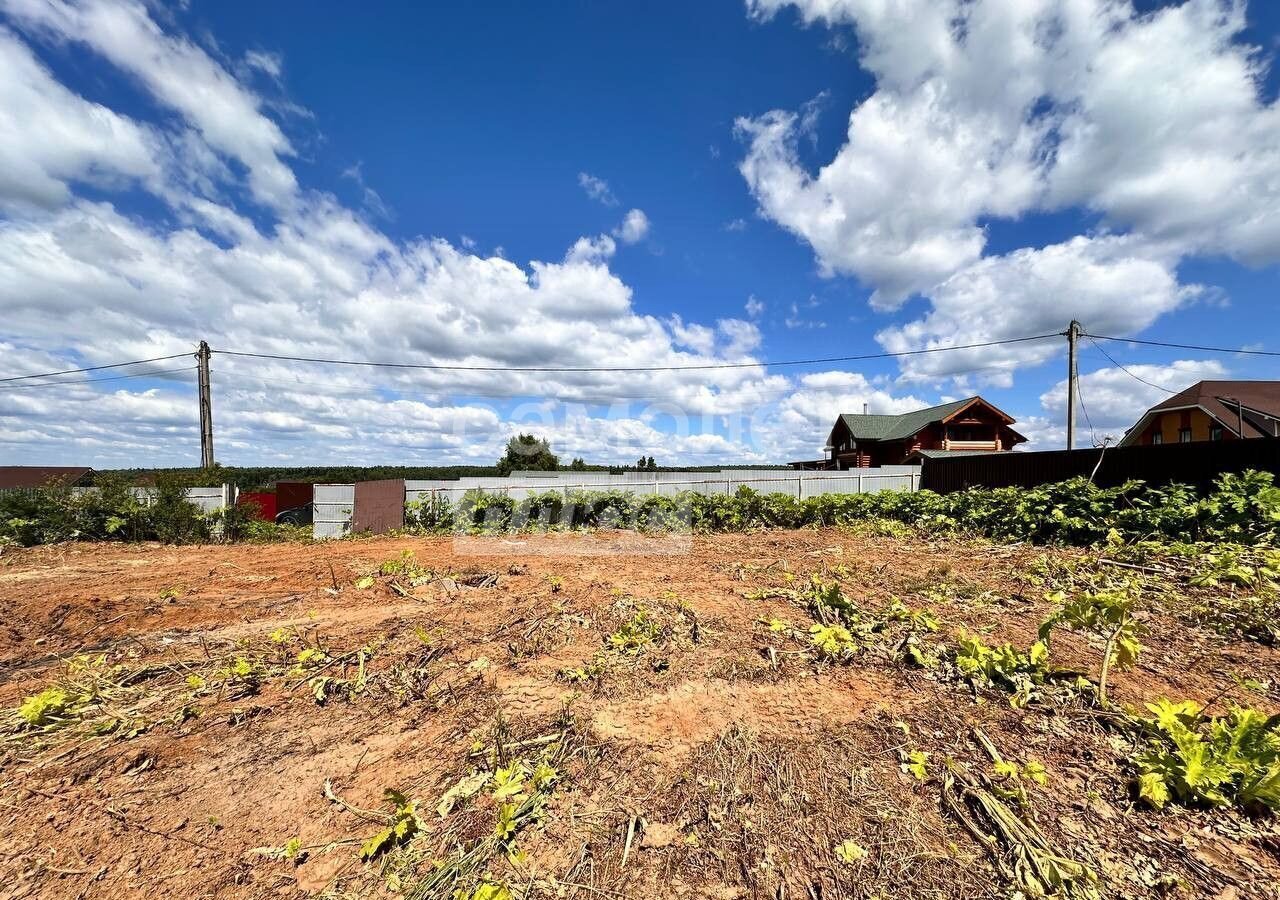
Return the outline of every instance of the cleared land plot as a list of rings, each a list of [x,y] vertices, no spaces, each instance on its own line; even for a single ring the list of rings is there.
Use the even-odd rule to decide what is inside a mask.
[[[1102,896],[1275,897],[1280,879],[1280,834],[1273,818],[1228,810],[1150,809],[1135,803],[1128,759],[1136,742],[1086,699],[1011,705],[1008,695],[914,667],[901,657],[905,636],[951,645],[960,630],[1026,649],[1049,612],[1040,561],[1072,563],[1087,553],[826,529],[696,537],[688,554],[553,555],[582,537],[494,538],[492,555],[456,555],[450,539],[394,538],[307,545],[179,547],[70,544],[0,553],[0,701],[7,729],[0,750],[0,896],[53,898],[355,896],[474,897],[486,879],[527,897],[1007,897],[1014,888],[1009,846],[981,844],[982,820],[966,803],[964,783],[1018,787],[998,780],[983,735],[1006,761],[1044,764],[1044,785],[1026,778],[1008,808],[1039,828],[1052,851],[1095,872]],[[1152,596],[1138,605],[1145,649],[1135,667],[1110,674],[1113,701],[1137,708],[1160,697],[1195,700],[1220,713],[1230,701],[1272,713],[1280,707],[1280,650],[1198,621],[1215,592],[1152,580]],[[815,572],[871,616],[900,603],[937,621],[937,632],[893,621],[841,659],[824,658],[808,639],[814,611],[797,598]],[[1096,676],[1100,653],[1077,633],[1054,635],[1052,665]],[[38,728],[18,726],[23,699],[59,684],[67,702]],[[524,785],[508,796],[467,776],[500,768]],[[359,858],[371,836],[409,820],[368,863]],[[383,797],[388,787],[417,802],[417,819]],[[454,808],[442,817],[436,806],[461,781]]]

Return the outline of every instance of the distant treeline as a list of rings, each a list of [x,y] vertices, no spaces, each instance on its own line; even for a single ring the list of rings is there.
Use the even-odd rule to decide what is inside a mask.
[[[465,477],[496,477],[500,475],[496,466],[470,465],[448,466],[367,466],[245,467],[219,466],[207,472],[198,468],[96,470],[92,476],[120,476],[133,483],[150,484],[160,475],[176,475],[189,484],[209,484],[230,483],[245,491],[273,490],[277,481],[344,484],[360,481],[391,479],[417,480],[454,479]],[[712,472],[722,469],[787,469],[783,466],[737,465],[712,466],[659,466],[656,471]],[[612,472],[637,471],[635,466],[587,465],[575,471]]]

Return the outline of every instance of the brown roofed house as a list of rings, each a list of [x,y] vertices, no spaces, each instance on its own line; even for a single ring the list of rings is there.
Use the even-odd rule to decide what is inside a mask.
[[[55,487],[69,487],[81,484],[93,470],[88,467],[22,466],[0,466],[0,489]]]
[[[825,449],[829,455],[825,459],[790,463],[793,468],[835,470],[905,464],[926,457],[1006,451],[1027,439],[1010,427],[1015,420],[982,398],[976,396],[898,415],[868,414],[840,414],[831,431]]]
[[[1120,441],[1120,446],[1155,445],[1167,443],[1280,437],[1280,381],[1201,381],[1149,409]]]

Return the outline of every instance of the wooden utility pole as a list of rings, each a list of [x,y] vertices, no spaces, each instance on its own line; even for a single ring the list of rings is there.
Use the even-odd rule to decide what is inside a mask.
[[[1072,320],[1066,333],[1069,349],[1069,371],[1067,397],[1067,431],[1066,438],[1067,450],[1075,449],[1075,419],[1077,384],[1078,379],[1077,350],[1078,339],[1081,328],[1079,321]]]
[[[201,444],[201,467],[207,469],[214,467],[213,432],[210,384],[209,361],[211,352],[207,342],[201,341],[196,355],[198,363],[198,386]]]

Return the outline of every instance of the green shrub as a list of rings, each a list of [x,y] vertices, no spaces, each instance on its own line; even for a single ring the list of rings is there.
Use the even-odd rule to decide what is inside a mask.
[[[259,519],[252,519],[245,523],[234,539],[241,542],[254,543],[307,542],[313,540],[313,530],[311,525],[293,525],[279,524]]]
[[[412,501],[406,503],[405,522],[406,527],[429,531],[437,530],[446,531],[454,527],[454,506],[447,497],[436,497]]]
[[[1134,759],[1138,771],[1137,790],[1140,797],[1159,809],[1172,800],[1188,805],[1217,806],[1233,804],[1280,809],[1280,716],[1267,717],[1257,711],[1233,706],[1225,717],[1205,716],[1198,703],[1187,700],[1175,703],[1163,699],[1147,706],[1154,718],[1138,720],[1150,737],[1148,747]]]
[[[517,529],[533,526],[552,526],[561,522],[565,499],[562,492],[551,490],[540,494],[532,495],[519,503],[514,510],[512,525]]]
[[[638,530],[650,532],[683,531],[690,527],[691,515],[687,497],[679,497],[663,495],[650,495],[642,498],[635,508],[635,523]]]
[[[1240,474],[1225,473],[1218,478],[1215,491],[1198,504],[1201,531],[1205,537],[1242,543],[1251,543],[1273,537],[1280,523],[1280,488],[1275,487],[1273,475],[1267,472],[1247,471]]]
[[[133,541],[152,540],[179,543],[206,539],[209,534],[209,522],[198,507],[186,500],[185,491],[191,476],[181,477],[161,477],[149,504],[141,500],[127,483],[117,478],[100,477],[97,484],[89,490],[77,491],[62,487],[44,487],[28,493],[17,492],[0,495],[0,536],[26,546],[73,540]]]
[[[260,517],[261,507],[255,502],[236,503],[231,507],[218,510],[208,517],[207,524],[211,530],[215,530],[220,524],[222,537],[227,540],[233,541],[250,540],[251,533],[259,541],[268,533],[259,526],[268,525],[275,527],[273,523],[264,522]]]
[[[1103,642],[1103,653],[1098,684],[1098,699],[1105,705],[1107,701],[1108,674],[1112,667],[1125,668],[1133,666],[1143,649],[1139,639],[1139,625],[1132,616],[1139,596],[1136,585],[1124,581],[1111,590],[1082,593],[1069,601],[1061,591],[1051,594],[1049,598],[1061,604],[1057,611],[1041,624],[1038,635],[1041,643],[1048,649],[1054,627],[1061,627],[1095,637]]]
[[[958,646],[955,657],[956,668],[965,677],[976,683],[999,687],[1013,694],[1015,706],[1025,705],[1035,694],[1035,688],[1044,683],[1049,674],[1047,646],[1041,641],[1035,642],[1025,654],[1008,643],[993,647],[989,646],[979,637],[962,632],[957,637]]]
[[[153,539],[168,543],[188,543],[207,539],[209,535],[209,523],[199,508],[186,499],[185,490],[193,486],[191,477],[180,475],[161,475],[157,479],[151,504],[147,509]]]
[[[672,496],[647,496],[623,490],[551,490],[517,501],[509,496],[472,488],[455,505],[443,499],[406,503],[406,525],[426,531],[508,532],[530,529],[619,528],[645,530],[745,531],[758,528],[840,526],[874,522],[879,531],[894,533],[892,523],[924,531],[983,535],[996,540],[1083,546],[1104,542],[1177,541],[1229,541],[1249,545],[1275,542],[1280,524],[1280,492],[1269,473],[1247,472],[1220,476],[1214,490],[1201,499],[1185,484],[1154,488],[1137,481],[1102,489],[1081,478],[1033,488],[978,488],[952,493],[884,491],[852,495],[828,494],[802,500],[780,493],[762,494],[743,486],[731,494],[682,493]],[[182,495],[193,476],[166,475],[159,478],[155,502],[143,507],[124,483],[100,479],[100,488],[77,496],[62,488],[0,497],[0,538],[28,545],[73,539],[191,541],[207,538],[209,522]],[[248,524],[234,511],[223,522],[231,539],[241,539]],[[260,528],[250,540],[265,537]]]
[[[77,528],[81,534],[97,539],[129,541],[147,539],[151,531],[149,511],[143,501],[136,496],[131,486],[121,478],[104,476],[98,479],[93,489],[77,495],[67,492],[68,509],[77,522]]]
[[[549,491],[519,501],[478,489],[469,491],[454,509],[446,502],[407,504],[408,524],[426,530],[446,531],[456,527],[488,532],[540,528],[632,528],[648,531],[690,528],[702,532],[744,531],[758,528],[840,526],[874,522],[883,533],[896,533],[894,524],[932,532],[978,534],[998,540],[1083,546],[1109,541],[1224,539],[1253,543],[1274,539],[1280,522],[1280,490],[1273,487],[1269,472],[1221,476],[1214,491],[1201,500],[1185,484],[1154,488],[1137,481],[1102,489],[1081,478],[1034,488],[978,488],[942,495],[928,491],[822,495],[801,501],[782,493],[762,494],[743,486],[731,494],[682,493],[672,496],[646,496],[618,489]]]
[[[64,488],[46,488],[31,492],[14,492],[0,495],[0,532],[21,545],[30,546],[78,539],[80,535],[71,492]]]

